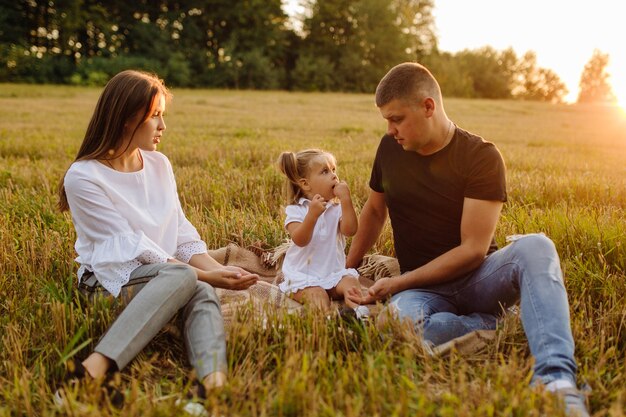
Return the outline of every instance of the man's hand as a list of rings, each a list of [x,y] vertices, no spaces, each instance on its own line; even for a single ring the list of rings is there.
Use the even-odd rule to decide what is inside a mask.
[[[367,294],[361,297],[359,304],[369,304],[374,303],[377,301],[384,301],[391,297],[395,292],[394,279],[399,279],[396,277],[394,278],[381,278],[376,281],[368,290]]]

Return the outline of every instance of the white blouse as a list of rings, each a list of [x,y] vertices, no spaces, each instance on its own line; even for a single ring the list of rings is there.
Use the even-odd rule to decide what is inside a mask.
[[[282,267],[284,279],[279,286],[284,293],[292,293],[308,287],[321,287],[325,289],[334,288],[344,276],[348,275],[358,277],[358,272],[354,269],[345,267],[346,260],[345,251],[346,244],[344,235],[339,231],[339,225],[342,215],[341,205],[334,202],[329,202],[325,210],[317,219],[310,242],[305,246],[301,247],[292,243],[286,252]],[[298,203],[287,206],[285,210],[286,214],[284,227],[293,222],[303,222],[309,208],[310,200],[302,197]]]
[[[186,218],[181,207],[171,164],[164,155],[156,151],[146,152],[140,151],[143,158],[143,169],[136,172],[119,172],[95,160],[86,160],[74,162],[66,173],[64,185],[77,236],[75,247],[78,256],[76,260],[81,265],[78,271],[79,282],[85,271],[92,271],[102,286],[114,296],[118,296],[122,286],[128,282],[132,271],[143,264],[160,263],[175,257],[186,264],[193,255],[206,252],[207,248],[194,227]]]

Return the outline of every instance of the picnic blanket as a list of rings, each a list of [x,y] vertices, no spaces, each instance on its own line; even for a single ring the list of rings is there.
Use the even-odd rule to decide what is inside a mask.
[[[278,286],[283,279],[280,266],[286,250],[291,243],[287,242],[271,250],[264,249],[260,246],[248,246],[246,249],[233,243],[218,249],[208,251],[211,256],[224,266],[238,266],[250,272],[258,274],[260,279],[257,283],[246,290],[238,291],[223,289],[215,289],[221,302],[224,321],[226,329],[230,326],[238,308],[251,303],[255,310],[262,314],[270,309],[276,310],[281,309],[289,313],[298,312],[302,309],[302,305],[289,297],[280,290]],[[361,264],[357,269],[360,275],[359,279],[363,292],[379,278],[400,275],[399,265],[396,258],[375,254],[365,256]]]

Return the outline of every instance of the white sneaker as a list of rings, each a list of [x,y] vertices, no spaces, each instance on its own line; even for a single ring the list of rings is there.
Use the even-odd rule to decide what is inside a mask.
[[[365,321],[369,319],[370,315],[370,311],[368,307],[363,305],[359,305],[354,309],[355,311],[356,317],[358,320]]]
[[[565,408],[565,412],[568,417],[590,417],[586,404],[586,399],[583,393],[574,387],[569,388],[563,388],[553,391],[555,395],[559,396],[563,400]]]
[[[209,417],[209,413],[205,408],[203,404],[196,399],[178,399],[175,404],[179,407],[189,415],[195,417]]]

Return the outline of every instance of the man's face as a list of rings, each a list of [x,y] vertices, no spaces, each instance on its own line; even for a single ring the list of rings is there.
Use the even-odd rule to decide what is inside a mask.
[[[387,134],[394,137],[398,143],[402,146],[405,151],[412,151],[422,153],[421,151],[427,150],[430,142],[429,135],[429,125],[427,121],[426,109],[421,100],[412,102],[405,100],[395,99],[379,108],[382,117],[387,120]]]

